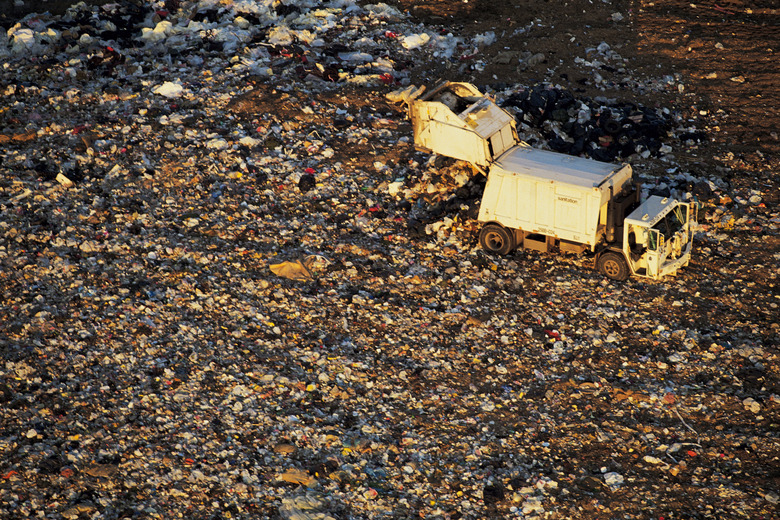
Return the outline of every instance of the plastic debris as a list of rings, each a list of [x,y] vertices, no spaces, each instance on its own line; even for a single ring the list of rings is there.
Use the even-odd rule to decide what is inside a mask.
[[[279,276],[295,280],[308,280],[313,278],[312,274],[309,268],[310,262],[305,260],[303,261],[298,260],[294,261],[287,261],[275,264],[269,265],[270,271]]]

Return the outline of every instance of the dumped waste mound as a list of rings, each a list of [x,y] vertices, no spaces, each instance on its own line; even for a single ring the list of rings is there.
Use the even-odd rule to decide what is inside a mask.
[[[619,102],[602,97],[595,99],[578,99],[571,92],[550,86],[540,85],[511,94],[504,102],[504,107],[516,107],[518,122],[541,132],[548,146],[555,151],[577,156],[584,155],[599,161],[610,162],[627,159],[636,153],[645,158],[659,154],[662,149],[667,153],[673,151],[669,145],[664,146],[664,141],[671,139],[672,115],[669,109],[651,109],[635,103]],[[698,138],[703,141],[705,137],[702,131]]]

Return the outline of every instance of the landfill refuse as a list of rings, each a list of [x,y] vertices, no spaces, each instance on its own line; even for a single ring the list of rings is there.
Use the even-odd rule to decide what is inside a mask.
[[[773,130],[730,107],[744,98],[768,119],[771,96],[754,89],[764,77],[745,70],[701,69],[700,80],[670,65],[670,53],[692,59],[703,49],[722,57],[738,42],[698,37],[710,22],[738,33],[771,15],[766,5],[738,8],[674,2],[672,14],[697,28],[648,58],[622,42],[632,33],[648,46],[653,35],[638,31],[670,8],[666,1],[627,8],[615,2],[532,3],[519,10],[510,3],[442,2],[122,0],[77,3],[60,10],[61,2],[5,2],[0,11],[0,518],[240,518],[244,519],[451,518],[774,518],[777,507],[778,390],[778,194],[772,153],[760,157],[736,137],[726,144],[718,140],[727,129],[743,137],[754,125],[762,147],[774,144]],[[680,198],[698,207],[697,256],[674,279],[613,282],[592,272],[593,257],[521,251],[502,257],[487,256],[479,246],[476,220],[487,176],[472,165],[415,150],[409,122],[385,94],[417,84],[433,84],[440,75],[474,83],[511,113],[531,147],[591,157],[601,149],[641,171],[640,195]],[[745,94],[721,103],[694,98],[700,82]],[[517,76],[493,77],[493,59],[502,53],[503,66]],[[540,43],[552,39],[571,47],[572,57]]]
[[[297,260],[299,261],[287,261],[269,266],[270,270],[276,275],[295,280],[305,280],[310,279],[313,277],[308,265],[309,262]]]

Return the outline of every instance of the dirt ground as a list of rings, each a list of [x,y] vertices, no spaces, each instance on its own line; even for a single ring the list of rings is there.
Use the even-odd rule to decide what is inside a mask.
[[[544,67],[520,71],[512,64],[503,66],[490,61],[485,69],[468,79],[484,84],[496,82],[532,84],[541,81],[554,82],[587,95],[605,95],[676,108],[693,120],[706,122],[711,141],[703,145],[694,158],[678,158],[711,166],[725,145],[738,159],[727,165],[744,171],[757,172],[775,185],[769,172],[776,168],[780,154],[780,97],[778,93],[777,53],[780,42],[780,10],[774,1],[731,1],[695,4],[680,0],[657,2],[622,0],[603,2],[579,0],[563,2],[498,2],[489,0],[416,2],[402,0],[393,2],[427,23],[435,23],[456,34],[492,31],[507,33],[535,22],[540,25],[511,39],[500,38],[501,46],[495,45],[485,51],[490,56],[508,50],[545,53]],[[648,93],[622,88],[619,73],[605,79],[614,81],[615,88],[608,92],[588,86],[574,58],[583,55],[582,47],[594,47],[605,41],[628,61],[628,70],[641,79],[676,74],[683,89]],[[612,13],[618,13],[623,18],[616,22]],[[610,70],[602,70],[601,75],[609,76]]]
[[[466,36],[494,30],[498,43],[483,49],[484,54],[463,61],[482,58],[486,64],[482,70],[445,63],[418,64],[414,70],[421,83],[432,83],[431,78],[473,82],[478,85],[555,83],[581,96],[609,98],[679,111],[687,125],[705,133],[706,139],[686,147],[679,143],[675,159],[682,168],[701,178],[713,176],[725,179],[733,188],[762,190],[766,208],[775,208],[780,200],[780,185],[776,172],[780,164],[780,102],[777,57],[780,46],[780,9],[773,0],[694,3],[680,0],[653,2],[642,0],[572,0],[564,2],[537,1],[435,0],[422,3],[406,0],[389,1],[427,24],[441,25],[442,30]],[[625,71],[606,66],[598,70],[605,80],[597,86],[592,79],[593,71],[577,63],[577,57],[586,56],[604,41],[623,58]],[[500,64],[499,53],[544,53],[544,63],[524,70],[513,63]],[[757,265],[774,262],[770,256],[780,251],[780,242],[769,237],[759,250],[743,251]],[[666,88],[641,88],[665,77],[675,78]],[[664,164],[647,164],[643,173],[663,173]],[[754,281],[764,281],[763,269],[755,270]],[[724,264],[721,269],[734,269]]]

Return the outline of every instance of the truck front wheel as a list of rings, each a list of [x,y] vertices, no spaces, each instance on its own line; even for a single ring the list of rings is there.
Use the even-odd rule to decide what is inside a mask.
[[[625,259],[622,255],[612,252],[606,252],[599,257],[597,264],[598,270],[608,278],[618,281],[625,281],[629,276],[629,269]]]
[[[511,252],[515,247],[513,232],[501,226],[494,224],[487,224],[481,229],[479,237],[479,241],[482,248],[489,253],[503,256]]]

